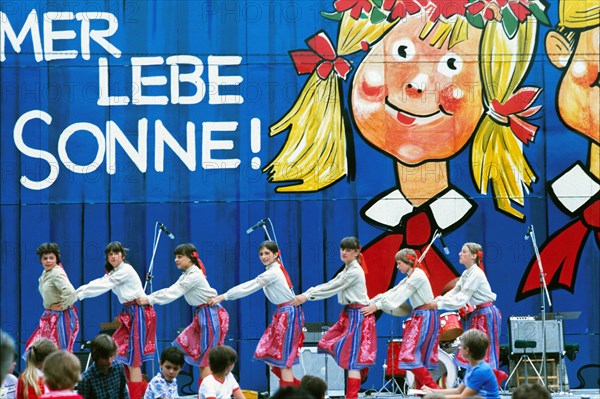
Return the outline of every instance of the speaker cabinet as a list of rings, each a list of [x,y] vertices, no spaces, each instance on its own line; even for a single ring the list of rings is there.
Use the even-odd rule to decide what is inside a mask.
[[[327,396],[344,396],[345,390],[345,376],[344,369],[338,366],[334,359],[330,355],[317,353],[317,347],[303,347],[300,351],[300,355],[299,364],[293,366],[292,370],[296,378],[300,379],[305,375],[312,375],[322,378],[327,384],[328,387]],[[279,382],[276,376],[269,372],[269,380],[270,394],[272,395],[279,389]]]
[[[529,317],[509,317],[510,348],[512,354],[521,354],[525,353],[525,348],[515,348],[514,342],[518,340],[527,340],[536,342],[536,348],[527,348],[526,352],[530,354],[543,352],[543,338],[542,321]],[[564,346],[563,337],[562,320],[545,320],[546,344],[546,353],[562,353]]]

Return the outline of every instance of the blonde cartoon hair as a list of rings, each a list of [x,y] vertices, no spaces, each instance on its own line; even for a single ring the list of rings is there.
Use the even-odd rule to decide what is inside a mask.
[[[537,127],[530,125],[520,118],[533,115],[540,107],[530,108],[540,90],[527,90],[515,93],[530,66],[537,29],[537,20],[548,23],[542,3],[538,0],[530,0],[528,9],[520,2],[513,11],[506,2],[507,11],[498,6],[494,0],[481,0],[463,4],[438,0],[390,0],[382,1],[368,0],[369,7],[365,7],[366,2],[355,2],[351,9],[339,10],[339,2],[333,2],[340,18],[337,53],[323,58],[325,62],[334,62],[343,56],[363,50],[384,36],[402,17],[423,12],[424,26],[419,35],[420,40],[428,39],[430,45],[439,48],[446,44],[449,49],[467,38],[468,23],[484,30],[479,53],[487,56],[479,58],[485,94],[485,102],[491,112],[484,116],[476,130],[471,162],[474,178],[480,192],[486,194],[490,180],[500,209],[516,217],[523,218],[522,214],[512,208],[511,200],[523,205],[523,190],[529,188],[536,177],[524,156],[521,141],[527,143],[532,140]],[[281,151],[263,170],[268,173],[270,182],[292,184],[276,187],[277,192],[317,191],[335,183],[349,172],[346,150],[346,126],[342,98],[341,79],[347,76],[331,72],[323,78],[316,67],[289,112],[269,129],[272,136],[289,129],[289,134]],[[510,172],[499,175],[494,173],[498,168]],[[525,107],[515,109],[515,103],[525,103]],[[397,7],[402,11],[394,16]],[[494,58],[488,61],[487,54]]]
[[[522,83],[529,69],[534,51],[537,28],[537,20],[529,16],[524,23],[520,24],[517,32],[513,38],[507,37],[501,23],[495,20],[486,23],[480,45],[480,54],[489,54],[491,59],[480,62],[484,99],[488,109],[476,130],[471,152],[471,168],[476,185],[480,193],[487,194],[488,183],[491,182],[495,200],[500,210],[518,218],[523,218],[523,214],[512,207],[511,200],[524,206],[524,190],[528,190],[536,179],[535,173],[523,153],[523,144],[533,139],[533,135],[521,139],[514,134],[512,123],[507,115],[500,115],[495,112],[492,102],[504,104],[512,97]],[[531,93],[533,97],[532,102],[540,91]]]
[[[290,128],[289,134],[282,150],[263,170],[268,172],[270,182],[297,182],[293,185],[278,187],[277,192],[317,191],[334,183],[347,174],[348,168],[346,156],[346,124],[343,120],[341,77],[335,70],[323,79],[316,69],[310,76],[293,106],[284,117],[270,127],[270,136],[276,135]],[[382,36],[394,23],[385,22],[374,24],[368,19],[355,20],[346,12],[341,19],[337,49],[338,57],[355,53],[361,50],[361,43],[372,43]]]

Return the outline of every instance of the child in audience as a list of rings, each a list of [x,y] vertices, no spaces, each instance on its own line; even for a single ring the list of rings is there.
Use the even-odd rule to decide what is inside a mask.
[[[58,399],[85,399],[80,395],[72,390],[80,379],[81,365],[78,358],[74,355],[66,350],[60,350],[49,355],[43,363],[44,380],[49,390],[40,397],[43,399],[49,398]]]
[[[469,363],[463,382],[456,388],[434,390],[424,386],[422,390],[428,393],[437,392],[444,394],[446,398],[471,398],[478,395],[485,399],[500,399],[497,381],[493,370],[489,364],[484,360],[489,344],[489,340],[486,334],[480,330],[470,329],[461,335],[459,350],[461,354]]]
[[[203,379],[198,396],[199,399],[230,399],[232,395],[236,399],[246,399],[231,371],[237,361],[237,354],[234,349],[225,345],[211,349],[209,356],[209,363],[211,371],[210,375]]]
[[[26,353],[26,367],[19,377],[17,385],[17,399],[36,399],[41,397],[47,390],[44,382],[42,368],[45,359],[52,353],[58,350],[57,344],[46,338],[42,338],[35,341],[28,349]]]
[[[145,393],[144,399],[174,399],[179,398],[176,377],[180,372],[184,364],[184,355],[183,351],[176,347],[169,347],[162,351],[160,359],[160,371],[157,375],[153,377],[149,384]]]

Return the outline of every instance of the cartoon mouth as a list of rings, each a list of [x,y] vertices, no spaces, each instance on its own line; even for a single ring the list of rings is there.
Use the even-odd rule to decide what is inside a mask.
[[[590,85],[590,87],[594,87],[595,86],[600,87],[600,72],[597,76],[596,80]]]
[[[389,97],[386,96],[385,100],[386,110],[389,113],[402,124],[406,126],[410,126],[414,124],[427,124],[432,122],[446,115],[451,116],[452,114],[448,112],[440,105],[438,110],[430,114],[416,114],[403,110],[395,105],[389,101]]]

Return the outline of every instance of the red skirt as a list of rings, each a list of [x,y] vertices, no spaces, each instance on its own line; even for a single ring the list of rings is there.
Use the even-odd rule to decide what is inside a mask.
[[[73,352],[73,345],[76,339],[79,329],[78,313],[76,308],[72,306],[62,311],[57,311],[46,309],[40,318],[39,325],[26,343],[26,350],[37,340],[41,338],[47,338],[54,342],[58,348]]]
[[[223,345],[229,328],[229,316],[226,310],[219,304],[215,305],[211,307],[205,304],[195,308],[193,321],[189,326],[185,328],[172,344],[183,351],[186,362],[194,366],[205,367],[209,366],[208,358],[209,350],[215,347]]]
[[[156,349],[156,315],[152,306],[140,306],[132,302],[124,303],[124,307],[119,317],[120,325],[113,335],[114,340],[117,345],[117,353],[116,360],[128,366],[137,367],[141,366],[144,361],[152,360]]]
[[[375,364],[377,345],[377,338],[375,322],[375,318],[372,314],[364,317],[358,310],[365,305],[348,305],[343,308],[338,320],[323,336],[318,344],[318,352],[331,354],[339,366],[347,370],[361,370],[367,367],[371,367]]]
[[[295,364],[299,364],[299,351],[303,344],[304,338],[303,328],[304,324],[304,315],[301,306],[291,306],[289,302],[279,305],[274,315],[270,324],[263,334],[258,344],[254,354],[254,359],[262,361],[273,367],[284,368],[290,368]]]

